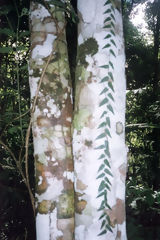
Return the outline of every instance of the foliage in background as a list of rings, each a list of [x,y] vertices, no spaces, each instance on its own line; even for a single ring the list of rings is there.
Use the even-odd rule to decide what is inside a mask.
[[[126,49],[126,60],[127,88],[128,86],[127,99],[126,128],[126,138],[129,149],[129,155],[126,200],[127,212],[127,224],[128,240],[149,240],[153,239],[158,240],[160,237],[160,213],[159,209],[160,199],[160,154],[159,150],[160,108],[159,110],[160,103],[159,98],[160,70],[159,72],[160,64],[158,55],[159,53],[159,34],[160,30],[159,15],[159,4],[157,0],[146,4],[146,19],[148,24],[148,28],[152,31],[152,37],[153,41],[150,45],[143,39],[143,35],[137,30],[129,20],[129,16],[132,9],[124,11],[124,20]]]
[[[25,136],[28,125],[29,117],[29,109],[30,101],[28,81],[28,68],[27,63],[29,52],[29,40],[28,17],[29,1],[20,0],[4,1],[1,0],[0,17],[0,100],[0,153],[1,157],[0,166],[0,190],[1,194],[0,201],[0,239],[35,239],[34,224],[34,218],[26,181],[24,161],[25,149]],[[34,172],[32,148],[31,145],[29,157],[29,166],[30,178],[32,185],[31,187],[33,191],[34,181]]]

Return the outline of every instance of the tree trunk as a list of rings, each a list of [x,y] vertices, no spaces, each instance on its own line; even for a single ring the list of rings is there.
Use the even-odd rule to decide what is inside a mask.
[[[116,240],[126,240],[125,217],[125,187],[126,165],[125,128],[125,91],[126,87],[125,76],[125,62],[123,36],[121,7],[120,6],[120,1],[92,0],[87,1],[83,0],[78,0],[79,25],[78,42],[78,51],[76,75],[76,86],[75,107],[74,120],[73,147],[75,174],[75,190],[76,194],[75,199],[75,239],[78,240]]]
[[[31,53],[29,65],[30,85],[32,104],[32,127],[34,146],[35,165],[36,173],[36,222],[37,240],[72,240],[74,228],[74,202],[73,179],[73,168],[71,144],[72,99],[71,92],[71,88],[67,49],[65,31],[65,20],[63,11],[57,11],[58,7],[51,5],[49,6],[48,2],[44,0],[44,6],[37,3],[31,3]]]

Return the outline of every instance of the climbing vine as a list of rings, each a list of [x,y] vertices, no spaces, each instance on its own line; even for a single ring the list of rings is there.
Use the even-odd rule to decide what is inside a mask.
[[[103,49],[107,50],[109,58],[107,64],[99,67],[106,69],[106,75],[102,80],[101,78],[100,84],[103,84],[103,89],[100,94],[100,97],[103,96],[103,98],[99,105],[99,107],[105,106],[107,108],[103,112],[100,118],[101,120],[98,129],[102,129],[102,133],[98,136],[97,136],[96,140],[104,139],[104,144],[99,145],[96,149],[100,149],[104,152],[98,157],[101,162],[100,166],[98,170],[98,174],[97,179],[101,180],[99,185],[97,198],[102,198],[101,204],[98,210],[102,212],[99,218],[102,221],[99,236],[107,233],[107,231],[113,232],[110,223],[110,218],[107,213],[107,209],[111,209],[108,203],[107,198],[107,192],[110,191],[111,184],[110,179],[113,176],[111,170],[110,162],[111,156],[109,146],[109,139],[111,135],[110,131],[111,125],[109,113],[114,114],[114,111],[112,105],[114,101],[114,78],[113,73],[114,69],[114,65],[111,58],[116,57],[115,51],[116,45],[114,40],[115,34],[115,16],[114,18],[115,10],[115,0],[107,0],[103,6],[107,8],[104,13],[106,17],[104,21],[104,29],[108,30],[105,39],[107,42]]]

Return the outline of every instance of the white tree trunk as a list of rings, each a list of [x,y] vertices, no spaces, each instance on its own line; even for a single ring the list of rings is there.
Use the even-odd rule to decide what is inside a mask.
[[[31,3],[31,54],[29,67],[31,96],[33,106],[34,99],[37,98],[34,110],[32,114],[32,125],[34,145],[34,150],[36,174],[36,222],[37,240],[72,240],[74,229],[74,211],[73,176],[73,167],[71,145],[71,129],[72,111],[70,77],[65,33],[65,21],[64,14],[52,5],[52,6],[45,7],[37,3]],[[44,1],[45,5],[48,2]],[[39,89],[37,94],[38,87]]]
[[[125,129],[125,91],[126,87],[125,74],[125,61],[122,22],[122,16],[120,8],[120,1],[92,0],[78,0],[79,27],[78,42],[78,52],[76,76],[76,89],[74,121],[73,146],[75,174],[76,209],[75,220],[75,240],[126,240],[125,211],[125,186],[126,164]]]

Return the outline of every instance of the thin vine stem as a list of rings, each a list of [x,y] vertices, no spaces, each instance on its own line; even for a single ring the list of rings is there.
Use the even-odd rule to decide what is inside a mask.
[[[17,6],[14,0],[14,3],[17,14],[18,19],[16,33],[16,52],[17,56],[15,57],[17,57],[16,64],[16,78],[17,82],[18,98],[18,106],[19,114],[20,118],[19,116],[20,125],[21,137],[22,143],[24,142],[23,129],[23,124],[21,114],[22,116],[21,107],[21,100],[20,85],[19,69],[19,60],[18,47],[19,33],[20,17]]]

